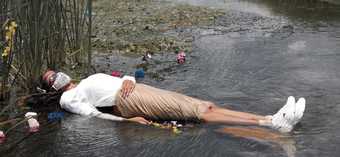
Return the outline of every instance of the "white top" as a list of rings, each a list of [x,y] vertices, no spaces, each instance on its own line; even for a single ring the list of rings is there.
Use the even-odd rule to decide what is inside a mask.
[[[106,117],[103,117],[102,113],[95,108],[98,107],[102,107],[113,106],[116,98],[116,96],[121,89],[124,80],[130,80],[136,82],[134,77],[129,76],[125,76],[122,78],[114,77],[103,73],[99,73],[89,76],[88,78],[84,79],[74,88],[64,92],[61,97],[60,102],[61,107],[66,110],[70,112],[82,115],[92,116],[96,116],[100,118],[115,120],[122,120],[123,118],[115,116],[116,117],[107,117],[108,115],[106,113]]]

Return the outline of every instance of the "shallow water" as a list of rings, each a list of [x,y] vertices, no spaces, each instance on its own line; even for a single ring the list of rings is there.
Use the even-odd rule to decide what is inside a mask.
[[[261,114],[269,114],[274,112],[282,106],[288,96],[305,97],[307,101],[305,115],[301,122],[285,141],[277,143],[251,138],[234,137],[233,135],[215,131],[223,127],[219,125],[197,125],[193,127],[183,128],[181,134],[174,134],[168,130],[130,124],[120,124],[93,118],[88,118],[75,115],[69,115],[59,123],[55,123],[42,128],[41,132],[26,138],[12,149],[5,151],[6,156],[155,156],[276,156],[324,156],[337,156],[340,151],[336,148],[340,141],[340,117],[340,47],[340,5],[313,0],[309,1],[289,0],[283,1],[261,0],[175,0],[174,5],[182,3],[224,9],[233,21],[221,18],[217,20],[217,27],[201,28],[168,32],[169,33],[191,33],[195,36],[193,52],[188,54],[187,61],[184,65],[176,65],[174,54],[165,54],[155,55],[148,68],[145,79],[140,81],[162,88],[176,91],[204,99],[210,100],[224,107]],[[114,55],[98,55],[94,62],[98,71],[108,73],[112,70],[121,70],[128,74],[133,74],[135,64],[141,63],[140,59]],[[10,136],[24,137],[24,132],[16,131]],[[8,143],[14,143],[14,140],[8,139]]]

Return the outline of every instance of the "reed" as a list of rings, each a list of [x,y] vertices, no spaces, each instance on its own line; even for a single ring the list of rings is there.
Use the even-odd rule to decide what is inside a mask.
[[[88,48],[91,43],[89,29],[91,29],[91,14],[88,13],[91,7],[92,0],[1,0],[0,3],[0,53],[2,54],[1,63],[1,84],[0,91],[2,100],[6,100],[10,97],[9,94],[13,86],[17,86],[25,92],[30,92],[34,91],[41,74],[46,68],[61,69],[66,69],[71,65],[83,65],[89,66],[90,60]],[[18,26],[12,34],[12,38],[9,40],[5,37],[9,34],[6,28],[10,27],[13,22]],[[10,47],[8,52],[6,47]]]

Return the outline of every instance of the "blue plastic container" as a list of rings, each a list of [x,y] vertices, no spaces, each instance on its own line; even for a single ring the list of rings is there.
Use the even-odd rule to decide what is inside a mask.
[[[145,74],[143,69],[141,68],[140,68],[136,70],[135,73],[135,78],[144,78]]]

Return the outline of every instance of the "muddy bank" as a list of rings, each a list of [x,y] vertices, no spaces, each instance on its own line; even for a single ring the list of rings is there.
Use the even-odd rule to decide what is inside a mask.
[[[225,15],[225,13],[219,10],[211,9],[204,7],[185,5],[172,5],[172,3],[149,0],[130,1],[120,0],[112,1],[108,0],[94,1],[94,16],[93,47],[102,51],[109,50],[117,50],[121,53],[134,54],[142,54],[146,52],[150,52],[154,53],[172,51],[179,48],[191,51],[193,36],[190,34],[183,32],[186,28],[188,28],[199,26],[209,26],[213,25],[218,17]],[[172,29],[180,34],[169,33]]]

